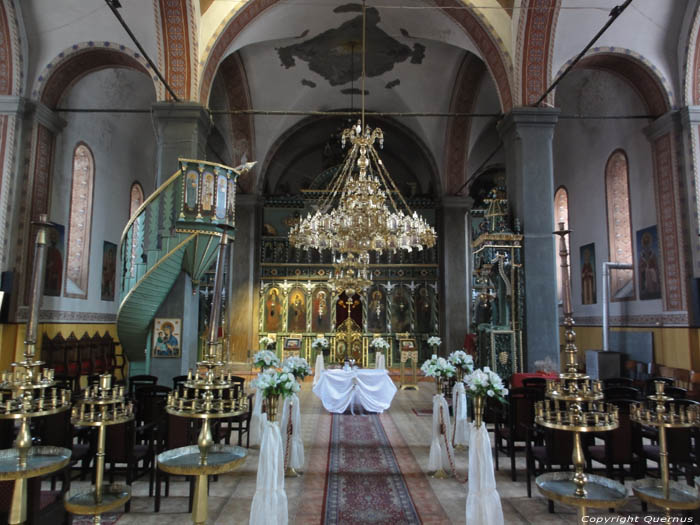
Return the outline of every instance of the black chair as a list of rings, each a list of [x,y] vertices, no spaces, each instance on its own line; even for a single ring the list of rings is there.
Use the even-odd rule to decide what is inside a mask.
[[[610,378],[603,379],[603,388],[605,389],[613,387],[634,387],[634,382],[631,378],[623,377],[614,377]]]
[[[495,438],[496,452],[495,456],[496,470],[498,470],[498,454],[499,450],[508,454],[510,458],[512,480],[516,481],[515,457],[516,447],[516,442],[525,442],[529,435],[534,435],[534,418],[535,412],[534,407],[536,402],[544,399],[544,390],[522,387],[509,390],[506,418],[504,423],[498,422],[495,426]]]
[[[573,439],[573,433],[568,431],[548,429],[541,431],[544,438],[544,444],[532,446],[533,436],[530,436],[526,442],[527,484],[527,495],[531,498],[531,478],[535,477],[544,472],[548,472],[558,470],[568,470],[572,465]],[[553,512],[553,501],[549,499],[548,504],[550,513]],[[554,466],[558,466],[555,470]]]
[[[129,377],[129,388],[128,392],[131,398],[134,399],[134,394],[136,389],[141,386],[152,386],[157,384],[158,380],[158,376],[149,375],[143,374],[145,375],[136,375]]]
[[[47,416],[41,418],[37,418],[34,436],[37,443],[43,446],[53,446],[66,448],[71,450],[71,457],[68,469],[80,462],[80,479],[86,479],[90,464],[95,454],[94,444],[90,438],[90,433],[86,433],[86,439],[76,443],[77,432],[71,423],[71,411],[65,411],[60,413]],[[56,474],[51,479],[51,488],[55,490]]]
[[[165,418],[164,433],[164,439],[157,452],[188,446],[197,440],[192,419],[173,415],[168,413]],[[161,484],[164,479],[165,483],[165,497],[169,497],[170,479],[170,475],[156,468],[155,477],[155,489],[154,512],[159,512],[161,503]],[[194,476],[189,477],[190,489],[189,507],[188,512],[191,512],[193,499],[194,485]]]
[[[109,475],[109,482],[114,484],[117,463],[126,465],[124,470],[127,486],[149,471],[149,496],[153,495],[153,482],[154,450],[152,441],[146,444],[137,442],[136,424],[133,420],[127,423],[108,426],[106,431],[105,464],[110,464]],[[130,512],[130,501],[125,504],[125,512]],[[139,463],[142,464],[139,470]]]
[[[42,490],[42,477],[31,478],[27,480],[27,514],[26,525],[55,525],[67,522],[68,516],[63,503],[64,495],[70,488],[70,482],[67,469],[63,469],[61,489]],[[0,523],[8,523],[14,485],[14,481],[0,481]]]
[[[675,386],[670,386],[666,385],[664,392],[665,395],[674,399],[675,400],[686,399],[687,395],[687,390],[683,388]]]
[[[253,400],[254,394],[247,395],[247,411],[241,414],[228,418],[224,421],[220,421],[216,431],[216,439],[219,443],[223,440],[226,444],[230,444],[231,434],[235,430],[238,435],[238,446],[242,446],[242,438],[244,433],[246,436],[246,448],[250,448],[250,437],[249,432],[252,413]],[[234,396],[238,396],[238,388],[243,389],[236,384],[234,386]]]
[[[173,380],[173,391],[177,391],[180,385],[184,384],[187,381],[188,377],[187,375],[181,375],[173,377],[172,382]]]
[[[641,392],[637,389],[632,387],[626,386],[617,386],[613,387],[608,387],[603,390],[604,398],[607,401],[629,399],[637,401],[641,400]]]
[[[639,454],[642,447],[642,439],[638,424],[633,425],[630,419],[630,405],[637,404],[637,400],[629,399],[617,399],[609,402],[619,408],[619,425],[617,429],[607,432],[596,433],[596,437],[604,441],[604,445],[597,445],[593,444],[587,447],[588,470],[592,470],[592,460],[605,465],[607,478],[612,478],[615,464],[619,466],[620,483],[624,483],[625,473],[625,465],[630,465],[630,473],[636,480],[642,476],[643,468]]]
[[[666,387],[674,386],[674,379],[666,377],[653,377],[645,380],[645,391],[646,395],[650,395],[655,393],[655,383],[658,381],[665,383]]]

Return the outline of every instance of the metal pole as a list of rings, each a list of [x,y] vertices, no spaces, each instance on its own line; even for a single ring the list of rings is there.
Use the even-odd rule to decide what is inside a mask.
[[[633,270],[633,265],[625,263],[620,263],[608,261],[602,263],[603,284],[602,297],[603,307],[602,350],[605,352],[609,351],[609,305],[610,285],[609,281],[610,269],[626,269]]]
[[[46,263],[46,251],[48,244],[48,229],[54,225],[48,222],[48,216],[45,214],[41,214],[38,221],[33,223],[38,229],[35,244],[33,275],[31,288],[30,309],[26,325],[25,344],[25,356],[32,359],[34,358],[41,301],[43,293]]]
[[[216,268],[213,289],[213,295],[209,321],[210,322],[208,338],[207,361],[215,361],[215,350],[218,339],[218,331],[220,319],[221,299],[223,284],[223,277],[226,260],[226,254],[228,242],[228,235],[226,231],[222,235],[217,258]]]

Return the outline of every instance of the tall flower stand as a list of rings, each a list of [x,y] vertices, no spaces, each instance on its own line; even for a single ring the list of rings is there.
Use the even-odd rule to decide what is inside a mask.
[[[400,390],[418,390],[417,379],[417,372],[418,350],[401,350],[400,367]],[[411,377],[408,379],[405,378],[405,371],[406,363],[410,360],[411,362]]]

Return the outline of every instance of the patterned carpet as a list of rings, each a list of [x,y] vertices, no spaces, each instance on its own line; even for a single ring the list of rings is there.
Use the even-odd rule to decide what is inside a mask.
[[[380,419],[378,415],[342,415],[334,414],[332,418],[330,452],[324,509],[325,523],[351,524],[356,523],[389,524],[394,525],[399,523],[408,525],[421,523],[410,493]]]

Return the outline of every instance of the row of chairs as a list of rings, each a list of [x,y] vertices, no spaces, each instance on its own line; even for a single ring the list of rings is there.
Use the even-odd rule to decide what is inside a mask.
[[[75,392],[79,389],[80,377],[108,373],[115,375],[119,370],[121,379],[125,377],[126,360],[122,354],[117,352],[118,344],[107,331],[103,336],[96,332],[92,337],[86,332],[78,339],[73,332],[66,339],[59,333],[51,339],[45,332],[42,337],[42,356],[48,367],[54,370],[57,378],[64,379],[68,381]]]

